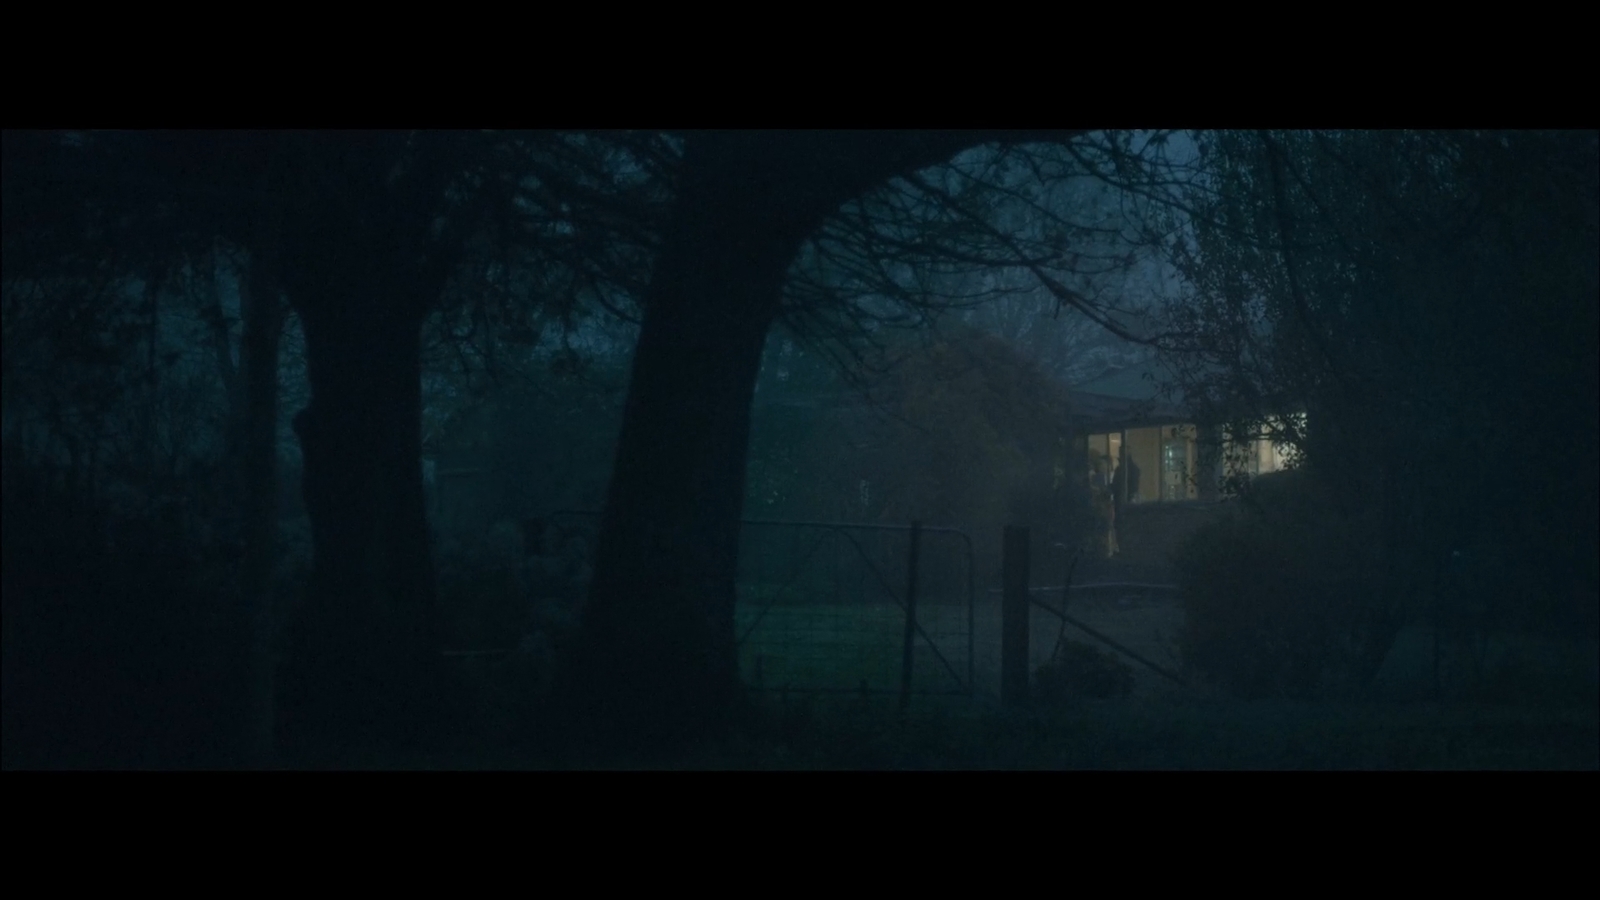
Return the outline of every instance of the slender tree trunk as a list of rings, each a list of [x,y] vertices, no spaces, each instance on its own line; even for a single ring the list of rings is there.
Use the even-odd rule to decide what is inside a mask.
[[[279,349],[284,317],[278,278],[277,235],[269,233],[252,251],[247,279],[241,283],[244,327],[241,343],[243,410],[239,440],[244,552],[240,575],[241,602],[249,621],[249,702],[247,760],[254,767],[268,767],[274,762],[274,598],[271,581],[277,534],[277,418]]]

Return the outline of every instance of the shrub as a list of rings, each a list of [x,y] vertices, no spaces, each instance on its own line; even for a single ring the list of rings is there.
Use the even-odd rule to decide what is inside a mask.
[[[1063,643],[1056,658],[1036,671],[1034,678],[1034,697],[1044,703],[1080,698],[1105,699],[1127,696],[1133,688],[1134,677],[1132,668],[1122,660],[1086,643],[1070,641]]]
[[[438,555],[439,597],[450,642],[460,648],[477,649],[514,647],[527,627],[530,608],[529,586],[525,574],[520,540],[509,523],[499,523],[495,528],[481,533],[454,536],[441,542]]]
[[[83,489],[64,485],[46,470],[7,460],[1,517],[5,536],[0,573],[3,601],[4,675],[0,682],[4,767],[9,768],[186,768],[236,765],[244,727],[246,630],[236,602],[226,589],[227,568],[161,520],[117,507]]]
[[[1364,686],[1376,672],[1398,624],[1383,603],[1376,546],[1365,523],[1341,513],[1304,471],[1260,477],[1230,511],[1197,530],[1180,548],[1175,562],[1186,615],[1179,641],[1186,665],[1217,681],[1226,690],[1247,697],[1285,696],[1303,698],[1346,692]]]

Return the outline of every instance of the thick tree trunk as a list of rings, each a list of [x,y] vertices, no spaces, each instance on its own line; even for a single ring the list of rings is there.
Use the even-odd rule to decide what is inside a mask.
[[[752,397],[765,337],[777,311],[784,273],[797,248],[799,238],[782,225],[783,211],[763,202],[771,197],[739,180],[739,162],[717,153],[690,154],[683,193],[671,238],[658,260],[636,353],[595,562],[595,574],[575,651],[558,692],[588,736],[622,743],[625,751],[651,753],[663,742],[699,736],[724,722],[739,689],[734,629],[734,587]]]
[[[341,743],[434,741],[443,736],[455,698],[447,689],[421,465],[421,323],[437,302],[456,261],[459,238],[434,235],[458,162],[448,136],[372,132],[359,135],[315,135],[296,139],[289,181],[297,190],[284,233],[282,281],[305,334],[311,401],[293,420],[303,453],[302,494],[311,524],[314,560],[305,604],[291,627],[280,695],[285,740]]]
[[[421,465],[420,335],[422,304],[394,279],[374,278],[364,285],[330,280],[295,302],[305,331],[312,402],[294,420],[303,451],[303,493],[312,528],[314,560],[306,607],[291,638],[291,655],[284,685],[285,725],[297,738],[352,740],[424,739],[444,708],[434,572],[427,527]]]

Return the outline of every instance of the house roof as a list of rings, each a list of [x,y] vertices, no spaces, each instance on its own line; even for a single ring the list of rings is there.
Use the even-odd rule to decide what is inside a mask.
[[[1148,359],[1142,362],[1122,367],[1102,375],[1070,385],[1071,391],[1134,400],[1148,400],[1158,398],[1166,375],[1155,360]]]
[[[1076,427],[1086,433],[1095,433],[1133,428],[1190,422],[1193,416],[1181,406],[1158,398],[1137,399],[1073,390],[1071,396],[1072,418]]]
[[[1069,387],[1070,416],[1076,430],[1089,433],[1190,422],[1193,415],[1181,405],[1163,399],[1160,395],[1159,369],[1153,364],[1133,366]],[[854,392],[840,389],[797,396],[758,396],[753,404],[756,412],[778,408],[820,409],[870,406],[873,401]]]
[[[1149,358],[1144,361],[1070,386],[1074,424],[1089,433],[1188,422],[1193,415],[1180,404],[1161,397],[1166,374],[1157,359]]]

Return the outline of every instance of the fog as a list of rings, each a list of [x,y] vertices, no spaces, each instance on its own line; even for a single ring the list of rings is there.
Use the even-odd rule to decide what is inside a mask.
[[[1595,132],[1065,132],[4,132],[4,765],[8,769],[1484,769],[1600,768],[1600,566],[1597,562],[1600,205]]]

